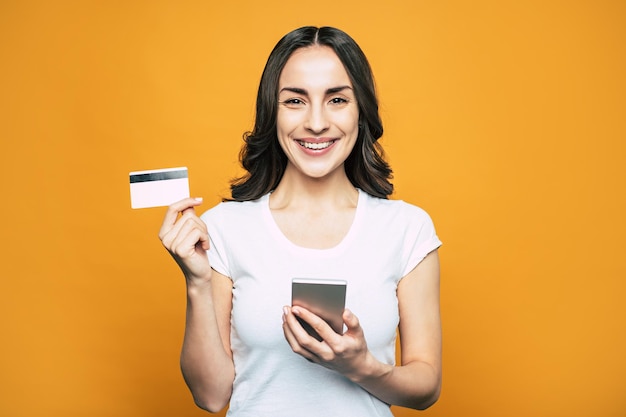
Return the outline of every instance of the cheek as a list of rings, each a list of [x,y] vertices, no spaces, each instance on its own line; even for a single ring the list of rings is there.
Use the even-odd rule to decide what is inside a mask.
[[[290,123],[289,119],[284,113],[278,112],[276,120],[276,132],[279,146],[283,151],[284,153],[288,153],[286,148],[289,141],[289,136],[292,130],[293,123]]]
[[[337,120],[337,124],[341,126],[343,131],[348,134],[353,133],[355,134],[358,133],[358,122],[359,124],[358,112],[352,112],[343,114],[340,120]]]
[[[278,112],[276,118],[276,127],[277,131],[279,134],[280,136],[280,133],[283,129],[284,124],[285,124],[284,120],[284,116],[283,112],[279,111]]]
[[[277,115],[276,121],[277,125],[277,130],[280,136],[281,133],[286,134],[290,133],[296,126],[297,128],[298,122],[297,115],[292,112],[283,112],[279,111]]]

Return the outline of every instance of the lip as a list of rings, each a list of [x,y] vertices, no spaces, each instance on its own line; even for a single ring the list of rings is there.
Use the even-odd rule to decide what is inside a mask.
[[[337,143],[338,139],[334,138],[327,138],[304,138],[294,139],[294,140],[298,146],[305,154],[317,156],[322,155],[330,151],[334,146]],[[306,147],[307,144],[312,147]],[[328,144],[328,146],[324,146],[324,144]]]

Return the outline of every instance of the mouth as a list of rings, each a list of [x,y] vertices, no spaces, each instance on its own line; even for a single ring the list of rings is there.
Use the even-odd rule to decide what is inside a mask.
[[[337,140],[332,140],[324,142],[310,142],[299,140],[295,141],[301,146],[307,149],[314,150],[322,150],[327,148],[331,146]]]

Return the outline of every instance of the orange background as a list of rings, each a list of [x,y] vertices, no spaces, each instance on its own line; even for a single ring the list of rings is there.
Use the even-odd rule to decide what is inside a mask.
[[[601,416],[626,416],[626,220],[626,3],[622,1],[321,1],[317,2],[105,1],[0,1],[0,10],[1,257],[0,272],[0,416],[199,416],[177,368],[183,329],[185,296],[183,278],[156,238],[163,209],[130,210],[128,171],[188,165],[192,194],[205,197],[207,209],[228,192],[228,180],[238,174],[237,156],[243,132],[251,127],[258,79],[271,48],[285,32],[305,24],[338,26],[352,35],[367,53],[375,72],[386,131],[383,141],[395,172],[396,197],[424,207],[433,217],[442,241],[442,314],[444,322],[444,386],[440,401],[424,416]],[[397,416],[417,415],[415,411],[396,409]]]

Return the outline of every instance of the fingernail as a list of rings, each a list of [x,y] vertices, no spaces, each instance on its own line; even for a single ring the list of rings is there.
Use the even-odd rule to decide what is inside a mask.
[[[195,201],[202,202],[203,200],[203,198],[201,197],[197,197],[193,199],[197,200]]]
[[[284,315],[288,315],[289,314],[289,310],[288,307],[283,307],[283,311]]]

